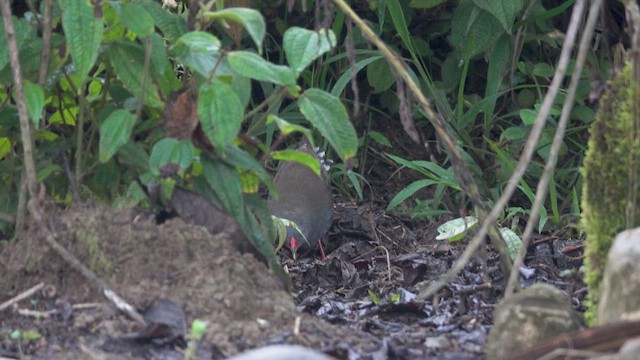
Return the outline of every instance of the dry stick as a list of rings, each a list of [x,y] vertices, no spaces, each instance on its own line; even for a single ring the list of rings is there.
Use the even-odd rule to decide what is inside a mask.
[[[98,288],[109,300],[113,302],[115,306],[141,325],[146,326],[146,323],[142,316],[129,304],[117,295],[114,291],[109,288],[107,284],[92,271],[86,267],[72,254],[56,241],[55,236],[45,224],[43,220],[42,215],[39,208],[38,199],[34,196],[29,202],[28,206],[32,217],[36,223],[39,229],[43,232],[43,236],[48,245],[52,247],[70,266],[84,276],[90,283]]]
[[[33,287],[10,299],[1,304],[0,305],[0,312],[1,312],[16,303],[31,296],[40,290],[44,287],[44,283],[40,281],[40,283]]]
[[[466,262],[482,242],[489,227],[497,218],[513,194],[531,159],[551,108],[565,74],[570,59],[571,51],[577,35],[577,23],[580,18],[584,8],[584,0],[577,0],[574,6],[571,20],[563,46],[558,64],[558,67],[543,103],[526,143],[519,161],[501,196],[496,203],[476,234],[460,257],[454,264],[448,273],[420,293],[416,299],[420,301],[432,296],[444,286],[456,274],[462,270]]]
[[[29,119],[27,114],[21,70],[15,32],[12,18],[10,5],[8,0],[0,0],[0,6],[4,23],[4,29],[6,34],[12,72],[17,100],[24,158],[24,165],[26,170],[27,186],[31,197],[35,196],[37,191],[35,165],[33,157],[33,150]]]
[[[493,245],[500,255],[503,264],[506,269],[510,269],[511,261],[506,245],[495,226],[495,222],[500,211],[504,205],[496,206],[488,216],[478,188],[472,176],[461,155],[460,150],[449,133],[445,122],[442,116],[433,110],[429,101],[424,95],[405,69],[404,64],[366,24],[343,0],[333,0],[342,10],[361,30],[364,36],[377,47],[397,73],[405,82],[412,92],[431,121],[446,149],[449,157],[454,165],[455,174],[460,184],[473,203],[480,218],[484,220],[482,230],[476,235],[475,242],[470,242],[464,254],[456,263],[451,271],[441,277],[436,291],[454,278],[462,269],[476,251],[487,233],[490,237]],[[513,192],[513,190],[503,202],[505,203]]]
[[[549,181],[555,167],[557,160],[559,151],[563,142],[565,131],[573,104],[577,87],[579,83],[587,53],[589,49],[593,33],[600,10],[602,0],[596,0],[592,4],[589,10],[589,14],[581,38],[574,68],[560,118],[551,148],[550,153],[541,178],[537,186],[534,205],[531,210],[531,214],[522,237],[522,243],[512,269],[510,275],[507,287],[505,291],[505,296],[509,296],[513,292],[518,280],[519,269],[523,262],[534,227],[538,217],[538,212],[546,198]],[[579,21],[575,21],[573,16],[569,27],[569,31],[573,31],[572,26],[579,27]],[[581,1],[574,6],[584,6]],[[581,15],[574,18],[581,18]]]

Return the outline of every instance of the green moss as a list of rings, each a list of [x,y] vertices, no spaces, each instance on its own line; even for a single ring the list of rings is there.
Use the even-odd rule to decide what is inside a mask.
[[[592,127],[582,171],[584,182],[582,194],[582,224],[586,234],[585,281],[589,287],[588,310],[586,317],[592,325],[599,297],[601,282],[608,251],[616,234],[625,229],[634,225],[625,223],[628,194],[630,187],[638,184],[629,184],[629,170],[632,158],[638,159],[640,148],[632,145],[634,141],[632,137],[633,121],[632,110],[634,95],[636,91],[632,81],[632,69],[629,63],[624,70],[616,76],[600,101],[600,107]],[[640,205],[640,199],[636,199],[636,204]],[[639,223],[637,218],[635,224]]]

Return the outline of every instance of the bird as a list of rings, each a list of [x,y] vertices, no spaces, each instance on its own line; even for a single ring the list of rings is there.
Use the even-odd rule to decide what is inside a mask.
[[[302,138],[297,150],[312,155],[320,164],[320,177],[306,165],[294,161],[286,162],[280,166],[273,180],[274,186],[279,195],[278,199],[272,194],[268,197],[267,206],[271,215],[294,222],[300,231],[291,226],[287,226],[287,233],[285,243],[291,251],[295,260],[297,254],[304,255],[315,249],[319,245],[322,259],[324,254],[320,240],[328,231],[332,224],[333,214],[333,201],[330,182],[327,171],[323,165],[319,156],[313,149],[308,139]]]

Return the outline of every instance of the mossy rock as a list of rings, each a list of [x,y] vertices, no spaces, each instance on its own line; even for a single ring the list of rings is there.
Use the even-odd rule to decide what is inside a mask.
[[[626,224],[626,212],[629,195],[632,188],[638,189],[638,183],[630,184],[630,170],[632,166],[637,172],[640,147],[633,138],[634,119],[633,115],[634,97],[635,93],[636,104],[640,106],[637,96],[636,85],[633,81],[631,64],[627,64],[624,70],[617,75],[600,101],[600,107],[590,130],[591,134],[582,170],[584,180],[582,192],[582,224],[586,234],[585,281],[589,287],[588,310],[586,316],[588,323],[593,324],[600,293],[600,286],[608,252],[617,233],[625,229],[640,223],[636,215],[635,224]],[[636,191],[636,214],[640,213],[640,191]]]

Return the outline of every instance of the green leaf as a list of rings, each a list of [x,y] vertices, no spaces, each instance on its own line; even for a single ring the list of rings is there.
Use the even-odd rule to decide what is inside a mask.
[[[344,106],[338,98],[324,91],[312,88],[304,92],[298,101],[301,113],[311,122],[314,127],[318,129],[324,138],[326,138],[344,162],[356,155],[358,139],[354,128],[350,121],[346,110]]]
[[[237,135],[241,127],[244,109],[238,97],[228,85],[220,81],[217,81],[212,84],[205,84],[201,86],[199,95],[198,108],[198,112],[203,130],[215,148],[222,152],[225,150],[226,145],[232,141]]]
[[[353,72],[357,73],[366,66],[375,61],[384,58],[382,55],[375,55],[377,56],[372,56],[357,62],[353,68],[350,68],[343,72],[343,73],[338,79],[331,90],[331,94],[335,96],[340,96],[344,90],[346,86],[353,78]]]
[[[295,132],[299,132],[305,135],[308,139],[312,138],[311,134],[311,130],[299,125],[291,123],[275,115],[269,115],[267,119],[267,124],[275,122],[282,135],[285,136]]]
[[[6,154],[10,151],[12,146],[10,138],[6,137],[0,137],[0,159],[3,159]]]
[[[528,109],[523,109],[519,111],[519,115],[524,125],[533,125],[537,116],[538,112],[536,110]]]
[[[84,82],[85,79],[96,61],[104,27],[102,19],[94,17],[94,10],[89,1],[75,0],[58,0],[62,14],[62,24],[68,48],[80,83]],[[82,87],[78,87],[79,91]]]
[[[511,28],[515,20],[517,13],[521,10],[523,5],[521,0],[472,0],[475,4],[495,17],[499,22],[507,33],[511,33]]]
[[[398,0],[385,0],[388,9],[396,31],[397,31],[406,49],[413,53],[415,52],[413,46],[408,28],[406,19],[401,5]]]
[[[144,75],[145,71],[144,64],[145,51],[143,47],[134,43],[121,41],[112,43],[107,50],[110,62],[119,78],[125,86],[135,97],[140,98],[143,88]],[[156,86],[152,80],[152,76],[148,75],[144,89],[144,103],[155,108],[160,108],[164,106],[158,94]]]
[[[24,93],[27,110],[28,114],[36,129],[40,128],[39,127],[39,122],[42,116],[42,112],[44,108],[45,103],[45,99],[44,92],[40,86],[31,82],[26,80],[24,84]]]
[[[220,202],[223,211],[231,215],[238,223],[242,228],[245,223],[244,200],[240,177],[237,171],[225,163],[220,160],[213,160],[205,159],[203,162],[203,174],[207,183],[216,194]]]
[[[536,63],[532,71],[533,74],[540,77],[549,78],[553,77],[553,76],[555,72],[552,66],[546,63]]]
[[[55,173],[62,172],[62,168],[58,165],[52,164],[53,163],[49,163],[40,168],[36,173],[36,180],[37,182],[41,182],[47,179],[51,174]]]
[[[392,147],[392,146],[389,140],[386,136],[379,132],[375,131],[369,131],[367,134],[371,139],[377,142],[377,143],[387,147]]]
[[[204,77],[208,78],[220,60],[221,48],[221,44],[218,38],[208,33],[195,31],[187,33],[179,38],[173,48],[176,59],[180,62],[190,67]]]
[[[180,168],[179,173],[183,173],[193,162],[195,151],[194,145],[188,140],[184,139],[180,140],[171,138],[165,138],[154,144],[149,161],[149,166],[152,173],[157,176],[161,174],[160,169],[164,166],[172,163],[177,164]]]
[[[257,54],[247,51],[233,51],[228,54],[228,60],[231,67],[240,74],[259,81],[266,81],[281,85],[295,86],[296,79],[292,69],[286,66],[279,65],[275,65],[265,60]]]
[[[14,17],[12,19],[14,25],[15,39],[19,50],[21,50],[27,39],[30,38],[32,39],[33,34],[27,20],[23,18],[18,19]],[[10,63],[9,52],[7,43],[7,39],[4,27],[4,22],[2,18],[0,18],[0,70]]]
[[[153,19],[141,4],[120,2],[118,3],[113,3],[119,18],[124,26],[132,32],[141,37],[146,37],[154,33],[154,23]]]
[[[136,122],[136,116],[125,110],[116,110],[110,114],[100,126],[99,157],[101,162],[107,162],[118,150],[118,149],[129,141],[133,128]]]
[[[500,139],[501,141],[505,140],[508,141],[521,140],[526,138],[530,132],[530,126],[515,126],[505,129],[500,135]]]
[[[225,151],[225,156],[224,160],[229,164],[237,168],[249,171],[255,175],[267,186],[270,191],[275,191],[271,178],[263,166],[255,160],[254,156],[253,156],[236,146],[228,145]]]
[[[261,53],[262,49],[262,44],[266,31],[266,26],[261,13],[253,9],[245,8],[228,8],[223,10],[214,12],[208,12],[204,13],[204,17],[211,19],[224,19],[233,21],[241,24],[249,34]]]
[[[393,198],[389,203],[386,209],[388,211],[395,209],[402,202],[413,195],[422,188],[436,184],[439,184],[436,181],[428,179],[422,179],[424,180],[419,180],[412,183],[403,189],[397,194]]]
[[[506,243],[511,259],[515,260],[522,243],[522,241],[518,235],[515,232],[508,228],[500,228],[500,233],[502,237]]]
[[[303,152],[295,150],[283,150],[279,151],[275,151],[271,153],[272,158],[278,160],[295,161],[304,165],[310,168],[316,175],[320,176],[321,172],[320,163],[316,157],[310,154]]]
[[[381,93],[389,89],[394,83],[395,85],[396,80],[385,58],[372,62],[367,68],[367,78],[369,83],[373,88],[373,93]]]
[[[478,219],[474,217],[468,216],[469,217],[458,218],[447,222],[439,226],[437,230],[439,234],[436,238],[436,240],[447,240],[450,242],[454,242],[462,239],[467,232],[478,223]]]
[[[467,55],[471,58],[489,49],[504,32],[500,24],[495,17],[489,16],[482,10],[469,1],[464,1],[459,3],[453,15],[451,22],[451,34],[449,38],[450,43],[461,53],[465,53],[469,45],[469,41],[473,40],[472,47]]]
[[[177,14],[174,14],[162,8],[159,3],[152,1],[145,1],[143,5],[148,14],[152,17],[154,23],[160,30],[168,41],[172,44],[188,31],[186,24],[182,17]]]
[[[287,60],[296,75],[299,74],[316,59],[325,53],[329,51],[332,47],[337,45],[336,37],[332,30],[321,29],[317,32],[297,27],[290,27],[285,33],[283,39],[283,45]]]

